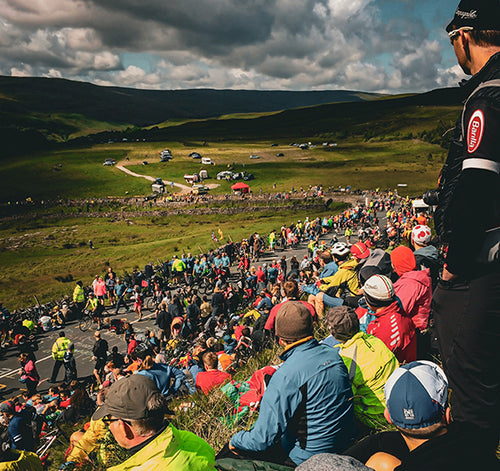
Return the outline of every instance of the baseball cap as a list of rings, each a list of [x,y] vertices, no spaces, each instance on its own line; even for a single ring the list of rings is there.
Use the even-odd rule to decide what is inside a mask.
[[[105,402],[92,416],[93,420],[98,420],[108,415],[112,415],[122,419],[139,420],[147,418],[149,412],[147,406],[148,402],[155,394],[160,392],[153,380],[143,375],[138,374],[134,374],[114,382],[106,395]]]
[[[428,245],[432,237],[431,229],[426,225],[418,225],[413,228],[411,236],[412,240],[416,243],[420,245]]]
[[[404,429],[415,429],[427,427],[440,421],[446,407],[448,394],[448,381],[442,369],[434,363],[426,360],[419,360],[400,367],[394,371],[385,384],[384,391],[388,411],[392,422],[397,426]]]
[[[277,313],[275,323],[275,329],[276,335],[284,340],[289,341],[299,340],[306,337],[313,335],[313,320],[310,312],[305,305],[298,301],[286,301],[280,308]]]
[[[376,274],[370,277],[363,286],[363,292],[366,300],[372,307],[378,307],[390,304],[394,300],[395,294],[392,282],[389,278],[383,275]]]
[[[362,242],[356,242],[356,243],[352,245],[350,249],[353,256],[354,256],[360,259],[364,259],[368,257],[370,255],[370,251],[366,244]]]
[[[476,30],[500,30],[500,3],[496,0],[462,0],[459,4],[457,8],[453,19],[445,29],[448,33],[455,29],[466,27],[472,28]]]
[[[358,332],[360,328],[358,316],[353,308],[345,305],[330,308],[325,317],[325,321],[331,334],[339,341],[345,341],[351,338],[354,334]]]

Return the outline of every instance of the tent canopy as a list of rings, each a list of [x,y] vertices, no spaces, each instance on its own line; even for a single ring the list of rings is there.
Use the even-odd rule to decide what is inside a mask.
[[[248,192],[249,188],[249,185],[248,185],[243,182],[238,182],[231,186],[231,188],[232,190],[237,191]]]

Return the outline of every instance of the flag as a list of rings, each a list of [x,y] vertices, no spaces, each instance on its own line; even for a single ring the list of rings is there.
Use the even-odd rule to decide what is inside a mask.
[[[218,242],[218,240],[213,230],[212,232],[212,236],[211,234],[212,239],[216,242]]]
[[[223,237],[223,233],[221,229],[219,228],[218,230],[219,238],[222,240],[224,236]]]

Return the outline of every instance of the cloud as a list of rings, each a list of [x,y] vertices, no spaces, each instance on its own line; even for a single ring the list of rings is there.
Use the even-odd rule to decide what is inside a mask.
[[[0,0],[0,70],[18,74],[29,72],[41,76],[58,76],[90,81],[100,84],[162,89],[204,87],[221,88],[263,88],[303,90],[329,88],[358,89],[369,91],[390,90],[395,92],[425,90],[450,81],[453,75],[444,64],[440,42],[431,38],[422,18],[414,15],[411,2],[402,7],[409,17],[390,15],[390,7],[401,6],[396,0],[247,0],[243,2],[226,0]]]

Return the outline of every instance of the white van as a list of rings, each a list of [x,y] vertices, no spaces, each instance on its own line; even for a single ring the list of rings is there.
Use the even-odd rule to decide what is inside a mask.
[[[215,165],[215,161],[214,163],[210,158],[206,157],[202,157],[200,163],[204,165]]]

